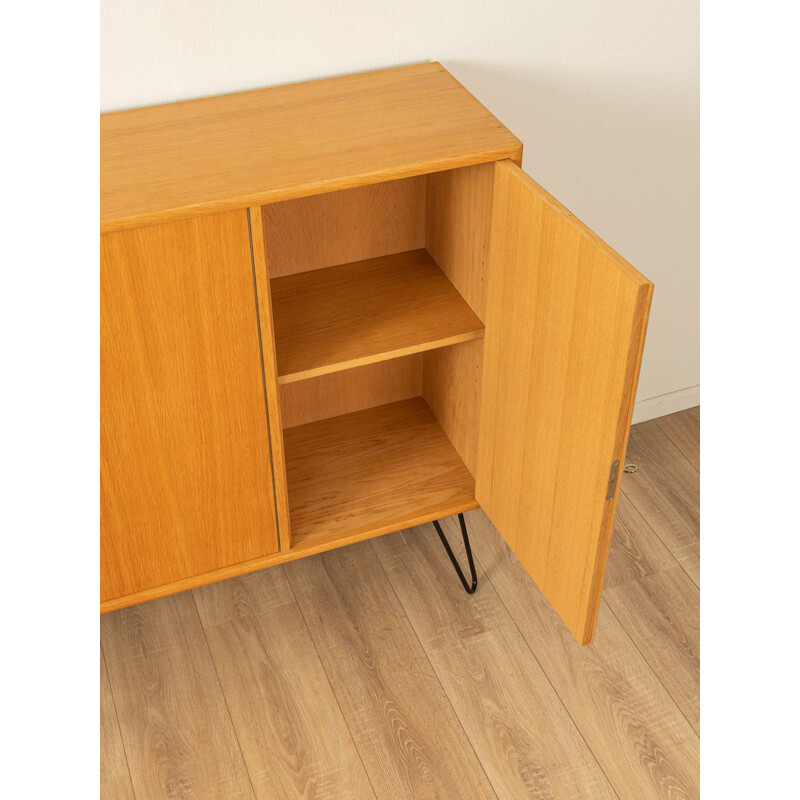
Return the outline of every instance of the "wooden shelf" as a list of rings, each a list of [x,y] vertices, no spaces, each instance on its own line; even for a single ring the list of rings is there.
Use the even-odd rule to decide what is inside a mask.
[[[343,544],[423,523],[477,507],[474,495],[474,479],[461,460],[423,399],[418,397],[292,428],[284,431],[291,526],[291,550],[322,547],[327,541]]]
[[[485,333],[482,323],[425,250],[416,250],[273,279],[271,287],[279,383],[283,384],[345,369],[479,338]]]

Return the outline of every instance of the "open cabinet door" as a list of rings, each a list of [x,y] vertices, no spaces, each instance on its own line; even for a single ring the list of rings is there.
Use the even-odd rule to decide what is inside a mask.
[[[576,638],[582,645],[592,640],[602,586],[652,291],[652,284],[582,224],[511,161],[499,161],[495,170],[481,410],[481,431],[476,479],[476,499]]]

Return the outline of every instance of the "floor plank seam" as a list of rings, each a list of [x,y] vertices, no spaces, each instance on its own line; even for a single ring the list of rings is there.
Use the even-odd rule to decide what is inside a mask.
[[[111,677],[108,669],[103,648],[101,643],[101,654],[103,661],[103,666],[108,680],[114,714],[125,760],[129,783],[134,800],[136,800],[136,795],[133,783],[132,775],[130,769],[124,738],[122,734],[122,729],[120,725]]]
[[[700,587],[698,582],[696,582],[686,568],[676,556],[674,552],[658,533],[656,529],[648,521],[646,516],[639,508],[631,496],[625,490],[622,485],[621,490],[640,516],[644,519],[652,531],[654,535],[661,543],[674,559],[676,563],[686,575],[690,581],[699,591]]]
[[[664,433],[680,454],[698,474],[699,476],[700,471],[686,454],[679,443],[670,434],[668,430],[664,428],[661,422],[662,418],[656,418],[656,423],[660,430]]]
[[[608,776],[604,768],[580,727],[575,720],[566,704],[539,660],[527,639],[519,627],[515,618],[508,608],[502,596],[473,551],[473,556],[483,578],[491,584],[501,604],[511,620],[519,635],[551,687],[556,697],[584,743],[617,799],[621,799],[616,787]]]
[[[300,614],[320,665],[331,692],[336,702],[340,715],[346,726],[355,751],[358,755],[363,770],[369,783],[373,793],[373,797],[379,800],[379,796],[373,783],[372,778],[364,762],[364,760],[352,731],[349,721],[343,710],[338,696],[331,681],[326,668],[324,662],[320,656],[316,641],[312,633],[307,621],[301,605],[297,600],[292,584],[282,565],[272,568],[275,569],[280,569],[284,571],[285,579],[293,600]],[[259,573],[259,579],[261,579],[261,573]]]
[[[614,611],[608,600],[604,598],[601,602],[615,618],[625,634],[639,653],[647,666],[661,685],[666,693],[670,698],[677,709],[686,721],[692,731],[699,740],[699,733],[695,728],[663,681],[657,670],[653,666],[639,647],[636,641],[626,628],[618,616]]]
[[[482,760],[479,756],[472,740],[468,734],[461,719],[456,710],[443,684],[435,667],[431,661],[427,651],[421,641],[417,631],[412,622],[381,561],[370,540],[370,546],[392,593],[400,606],[417,641],[453,713],[466,740],[469,744],[484,775],[495,796],[495,800],[500,800],[497,790],[489,776]],[[398,533],[405,533],[404,530]]]
[[[212,652],[198,607],[194,591],[191,589],[192,601],[203,634],[203,638],[211,661],[220,691],[237,744],[254,800],[258,800],[247,762],[245,758],[238,732],[228,704],[228,700],[221,682],[217,665]]]
[[[643,424],[638,441],[639,475],[626,475],[621,488],[626,508],[618,534],[614,576],[599,604],[609,615],[597,638],[598,652],[581,652],[533,588],[490,521],[477,511],[488,538],[472,553],[484,595],[465,599],[444,554],[426,536],[430,525],[416,525],[362,545],[347,563],[364,581],[372,571],[364,601],[352,606],[351,581],[335,581],[331,591],[342,595],[342,613],[354,614],[364,638],[351,640],[348,618],[318,611],[312,600],[339,596],[310,592],[308,580],[341,565],[322,554],[317,568],[306,573],[275,565],[289,591],[280,601],[292,615],[298,611],[309,640],[299,649],[292,642],[302,635],[299,619],[281,628],[280,666],[301,665],[313,694],[299,707],[316,707],[314,691],[326,692],[323,715],[294,739],[310,738],[311,746],[332,725],[338,746],[326,745],[312,767],[312,782],[287,784],[290,797],[329,796],[334,784],[325,767],[336,768],[338,794],[376,800],[438,796],[479,798],[608,796],[613,800],[694,798],[699,790],[699,524],[699,407]],[[101,785],[103,793],[141,799],[173,793],[175,780],[192,796],[219,791],[219,780],[236,777],[236,796],[247,797],[232,747],[234,737],[254,800],[273,794],[259,767],[281,766],[283,728],[262,727],[264,714],[271,714],[272,695],[239,692],[261,656],[233,646],[238,639],[221,639],[204,593],[188,590],[215,676],[203,661],[198,634],[182,639],[178,622],[195,629],[188,601],[162,607],[145,629],[162,637],[144,654],[146,670],[127,666],[132,635],[127,619],[101,632]],[[419,771],[404,772],[404,742],[367,733],[392,697],[408,713],[429,748],[427,783],[419,783]],[[208,744],[198,727],[193,760],[175,759],[176,778],[157,769],[161,744],[182,756],[187,721],[215,719],[225,728],[213,681],[217,681],[232,731]],[[161,642],[183,641],[188,649],[166,668],[169,681],[192,675],[189,685],[207,701],[194,716],[178,711],[193,708],[193,695],[148,694],[148,675],[161,676]],[[387,644],[394,657],[381,663],[388,669],[401,659],[412,669],[393,673],[403,691],[395,692],[394,681],[372,683],[365,663],[341,668],[374,638]],[[151,702],[166,723],[163,743],[140,713]],[[473,640],[464,636],[495,624],[501,633]],[[262,569],[251,589],[272,587],[272,578]],[[118,684],[112,683],[105,649],[109,649]],[[362,688],[372,690],[370,705],[360,702]],[[346,749],[345,730],[356,754],[336,755]],[[477,555],[485,554],[496,585]],[[185,652],[204,668],[194,673]],[[138,774],[134,781],[127,750]],[[477,763],[469,762],[468,744]],[[341,622],[332,629],[325,619]]]
[[[660,543],[673,562],[670,566],[647,573],[643,574],[620,583],[616,583],[612,586],[607,586],[607,579],[603,586],[603,593],[607,590],[625,586],[629,583],[634,582],[650,575],[676,568],[680,568],[689,578],[693,585],[697,586],[673,552],[660,537],[644,515],[629,496],[625,493],[625,497],[642,522],[652,534],[655,539]],[[611,547],[613,550],[614,544],[614,537],[616,534],[616,525],[612,534]],[[607,564],[611,563],[613,554],[610,552]],[[632,531],[633,526],[628,525],[628,529]],[[640,532],[636,530],[637,535]],[[617,513],[619,516],[619,509]]]

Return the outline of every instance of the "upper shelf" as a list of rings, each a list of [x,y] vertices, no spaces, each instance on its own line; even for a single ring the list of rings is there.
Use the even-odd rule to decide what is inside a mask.
[[[278,278],[270,280],[279,384],[287,383],[328,373],[483,337],[484,329],[482,323],[425,250],[416,250]]]
[[[127,228],[266,203],[499,159],[521,157],[522,143],[493,116],[439,64],[436,62],[101,115],[101,232]]]

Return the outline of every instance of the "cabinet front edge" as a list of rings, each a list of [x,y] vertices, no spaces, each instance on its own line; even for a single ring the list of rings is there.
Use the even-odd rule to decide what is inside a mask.
[[[412,165],[405,165],[377,172],[338,177],[334,179],[306,184],[277,187],[248,195],[173,208],[157,209],[139,214],[122,217],[108,216],[104,218],[101,209],[100,234],[166,223],[183,219],[241,209],[335,191],[433,173],[479,164],[509,159],[520,165],[522,153],[522,143],[518,142],[513,146]]]
[[[243,575],[319,553],[404,529],[428,523],[433,519],[439,519],[459,513],[479,508],[479,503],[474,499],[469,502],[460,502],[454,505],[440,508],[433,516],[430,512],[414,516],[398,525],[387,525],[346,535],[309,541],[283,551],[241,562],[126,595],[101,601],[99,613],[104,614],[212,583]]]

